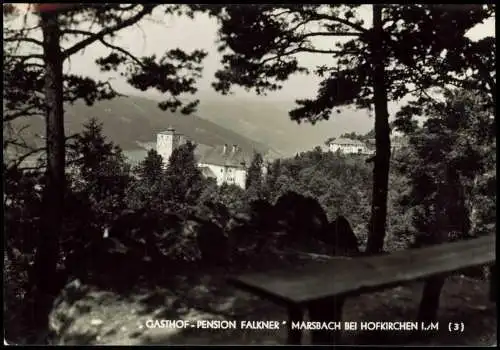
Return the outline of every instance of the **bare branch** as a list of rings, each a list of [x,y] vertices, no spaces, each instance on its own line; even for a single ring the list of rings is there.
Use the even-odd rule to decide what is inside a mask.
[[[98,40],[105,46],[114,50],[118,51],[122,53],[133,60],[142,67],[144,66],[142,62],[136,57],[132,54],[126,50],[118,46],[113,45],[107,42],[102,39]]]
[[[291,50],[287,52],[282,52],[267,58],[259,62],[262,65],[266,63],[274,60],[278,60],[282,58],[300,53],[330,54],[334,55],[347,54],[357,54],[357,52],[353,52],[342,50],[325,50],[302,47],[302,46]]]
[[[10,145],[26,149],[33,150],[33,149],[31,146],[27,145],[25,141],[23,140],[22,139],[20,143],[19,141],[12,139],[8,140],[5,140],[4,143],[4,149],[8,147]],[[28,125],[26,125],[26,126],[22,128],[25,129],[30,126]],[[21,131],[22,130],[17,131],[20,133]]]
[[[125,11],[127,11],[132,9],[138,4],[127,4],[129,5],[119,4],[124,7],[120,7],[120,10]]]
[[[97,35],[97,33],[94,33],[90,31],[81,30],[77,29],[64,29],[62,30],[61,31],[61,35],[71,34],[76,35],[84,35],[88,36]]]
[[[345,25],[351,28],[360,32],[359,34],[365,33],[369,31],[368,30],[360,25],[351,22],[345,19],[343,19],[333,15],[322,14],[316,13],[312,11],[306,11],[306,12],[310,19],[317,20],[327,20],[337,22]]]
[[[28,11],[31,9],[28,7],[25,12],[23,19],[23,28],[21,31],[20,36],[22,37],[24,36],[26,32],[25,33],[24,26],[25,28],[28,20]],[[15,52],[17,53],[21,43],[22,42],[18,41],[16,47],[14,51]]]
[[[37,153],[42,152],[46,150],[46,147],[41,147],[39,148],[33,149],[29,152],[28,152],[23,155],[19,157],[14,161],[12,162],[15,164],[10,167],[12,168],[18,168],[21,163],[31,156],[32,156]]]
[[[27,67],[34,67],[38,68],[45,69],[45,65],[44,64],[34,63],[25,63],[24,66]]]
[[[309,32],[311,33],[304,34],[300,36],[303,39],[310,37],[321,36],[360,36],[360,33],[356,32]]]
[[[383,6],[387,8],[395,7],[399,8],[402,6],[410,8],[413,7],[433,9],[441,10],[446,11],[465,11],[478,10],[482,9],[485,4],[430,4],[432,3],[427,4],[421,3],[423,4],[407,4],[403,5],[399,4],[387,4]]]
[[[121,23],[115,26],[109,27],[83,40],[78,43],[67,49],[63,53],[63,60],[74,54],[82,49],[95,42],[104,38],[104,36],[111,34],[117,31],[130,26],[134,24],[140,20],[145,16],[151,13],[156,5],[152,4],[145,4],[140,12],[133,16],[125,20]]]
[[[11,113],[5,113],[4,111],[3,119],[3,123],[10,122],[18,118],[23,117],[40,116],[44,116],[43,112],[41,111],[37,111],[36,107],[28,107],[24,109],[17,112]]]
[[[98,41],[100,42],[105,46],[113,50],[119,51],[133,60],[141,66],[143,66],[143,63],[136,57],[126,50],[118,46],[111,44],[107,42],[102,38],[99,38]],[[98,35],[95,33],[83,30],[69,29],[68,30],[64,30],[64,34],[69,34],[82,35],[89,36]]]
[[[43,43],[39,40],[32,38],[28,38],[17,36],[19,37],[6,38],[5,37],[4,42],[27,42],[35,44],[39,46],[43,46]]]
[[[44,59],[43,55],[39,54],[33,54],[29,55],[8,55],[9,59],[17,59],[21,61],[20,63],[23,63],[28,60],[33,59],[38,59],[42,60]]]
[[[326,50],[309,48],[301,47],[299,50],[299,52],[312,53],[331,54],[347,54],[352,52],[347,52],[344,50]]]
[[[287,9],[280,12],[276,13],[275,13],[272,15],[278,17],[284,15],[284,14],[288,14],[294,12],[294,10],[292,9]]]

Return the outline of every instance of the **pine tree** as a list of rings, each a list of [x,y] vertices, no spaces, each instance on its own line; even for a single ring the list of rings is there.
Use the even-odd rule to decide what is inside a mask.
[[[204,183],[202,174],[197,165],[194,152],[196,145],[190,142],[187,142],[174,150],[171,156],[165,173],[166,177],[169,204],[171,209],[175,210],[184,211],[188,208],[192,208],[198,204],[198,200],[202,192]]]
[[[167,195],[166,190],[166,175],[163,166],[163,159],[154,149],[150,149],[147,154],[146,158],[140,162],[138,166],[134,169],[134,173],[136,176],[136,180],[131,183],[128,199],[130,207],[135,209],[146,208],[149,210],[156,210],[159,212],[163,212],[166,208]]]
[[[4,95],[5,108],[3,121],[8,122],[20,117],[43,116],[46,122],[46,143],[43,149],[47,154],[46,176],[42,222],[43,239],[38,242],[34,267],[30,276],[34,288],[30,294],[35,301],[35,328],[47,328],[49,311],[55,294],[52,278],[56,271],[60,239],[62,232],[64,201],[66,189],[65,163],[66,159],[64,120],[64,103],[83,99],[89,106],[98,100],[114,98],[117,94],[108,82],[99,82],[87,77],[74,74],[63,74],[63,64],[75,54],[94,44],[102,45],[110,51],[95,61],[102,70],[119,72],[131,86],[144,91],[151,88],[159,89],[168,99],[159,103],[161,109],[179,110],[187,115],[196,108],[198,101],[182,102],[179,96],[183,94],[196,92],[195,83],[200,76],[202,60],[207,54],[199,50],[187,53],[177,48],[168,50],[161,56],[137,57],[130,51],[110,43],[110,39],[122,30],[137,24],[158,8],[169,14],[175,15],[192,14],[184,5],[138,4],[99,4],[52,5],[34,4],[29,7],[29,11],[34,10],[38,22],[35,26],[27,25],[27,21],[11,21],[4,26],[4,71],[9,71],[3,84],[9,87]],[[15,11],[13,6],[6,6],[4,10],[4,21],[25,15]],[[70,41],[71,45],[61,45]],[[21,23],[22,29],[15,23]]]
[[[161,155],[159,155],[155,149],[150,149],[147,154],[146,158],[140,162],[136,169],[135,168],[135,172],[140,178],[140,179],[148,184],[153,184],[157,181],[162,178],[164,174],[163,165],[163,159]]]
[[[265,195],[268,201],[272,202],[276,199],[277,189],[277,182],[279,177],[281,173],[281,161],[278,159],[273,162],[269,164],[265,178]]]
[[[121,149],[112,142],[108,141],[102,132],[102,125],[93,117],[88,123],[84,124],[84,131],[75,137],[70,147],[69,160],[74,170],[73,190],[77,193],[84,194],[89,200],[97,219],[96,225],[100,229],[119,214],[125,207],[125,200],[130,177],[130,168],[126,162]]]
[[[248,194],[250,200],[253,200],[261,198],[263,193],[263,176],[262,172],[264,163],[261,153],[255,152],[249,167],[247,173],[245,184],[245,188]]]

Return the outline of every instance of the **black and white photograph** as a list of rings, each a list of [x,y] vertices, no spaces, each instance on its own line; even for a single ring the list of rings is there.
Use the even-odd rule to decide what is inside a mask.
[[[64,3],[3,3],[3,132],[4,254],[3,285],[4,345],[118,345],[261,346],[265,345],[396,346],[497,346],[496,193],[496,45],[494,4],[300,4]]]

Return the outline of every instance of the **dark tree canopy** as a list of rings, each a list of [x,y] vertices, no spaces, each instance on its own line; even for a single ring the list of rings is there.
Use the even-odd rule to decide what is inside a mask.
[[[179,97],[185,93],[194,94],[196,81],[201,75],[201,62],[207,53],[197,50],[187,53],[177,48],[170,48],[160,57],[137,57],[131,52],[116,45],[111,41],[119,31],[139,23],[157,10],[173,15],[191,15],[191,11],[183,5],[133,4],[90,4],[53,7],[35,4],[30,6],[25,15],[10,6],[4,7],[4,66],[7,73],[4,77],[4,105],[3,122],[9,129],[15,119],[24,117],[29,122],[30,117],[43,116],[46,123],[45,146],[38,150],[16,139],[19,130],[13,130],[3,146],[14,144],[26,153],[41,151],[45,152],[47,161],[44,188],[41,227],[42,234],[39,238],[34,265],[30,276],[33,281],[34,327],[47,327],[47,317],[57,288],[52,280],[58,264],[60,239],[63,233],[63,222],[64,200],[67,189],[66,168],[66,152],[67,140],[64,128],[64,103],[73,103],[78,100],[84,100],[89,106],[99,99],[110,99],[117,95],[108,82],[98,82],[88,77],[63,72],[63,66],[66,61],[92,44],[99,43],[109,49],[109,54],[96,60],[96,64],[104,71],[117,71],[134,87],[143,91],[155,89],[166,95],[166,100],[159,104],[161,109],[179,110],[187,115],[198,105],[196,100],[183,103]],[[36,38],[41,33],[42,40]]]
[[[201,63],[206,53],[200,50],[185,52],[178,48],[171,48],[159,57],[139,57],[112,42],[115,36],[121,30],[140,23],[155,11],[162,11],[168,15],[192,15],[192,11],[183,5],[101,4],[87,4],[83,6],[71,6],[49,12],[57,18],[60,42],[66,49],[61,51],[59,58],[63,61],[71,60],[71,56],[91,45],[98,43],[109,49],[109,53],[97,59],[96,63],[103,72],[115,71],[125,78],[130,85],[142,91],[153,89],[165,94],[166,99],[159,104],[161,109],[179,110],[183,113],[192,113],[198,104],[197,100],[185,101],[180,99],[182,95],[196,93],[196,81],[201,77],[202,67]],[[4,127],[10,130],[10,136],[4,142],[4,149],[8,146],[17,147],[16,152],[22,154],[33,151],[33,145],[27,145],[15,137],[19,131],[19,127],[15,128],[11,122],[20,117],[44,117],[46,106],[44,86],[45,58],[42,54],[43,42],[35,38],[42,28],[34,15],[8,6],[4,6],[4,98]],[[109,81],[100,81],[77,74],[63,74],[63,101],[69,104],[81,99],[90,105],[99,100],[112,98],[118,95]]]
[[[232,86],[237,85],[260,94],[280,89],[285,81],[294,73],[312,73],[322,79],[315,99],[296,99],[297,107],[289,113],[292,120],[315,123],[329,118],[333,109],[340,106],[353,105],[359,108],[373,108],[375,112],[375,144],[372,218],[369,223],[370,241],[366,250],[376,252],[383,248],[391,151],[388,103],[409,96],[418,97],[429,93],[431,88],[449,84],[488,92],[494,102],[496,90],[494,79],[494,60],[480,58],[479,51],[491,58],[494,47],[494,38],[487,38],[478,43],[471,42],[465,35],[471,28],[494,15],[494,5],[459,6],[411,5],[372,5],[373,27],[366,27],[360,15],[361,5],[306,4],[280,5],[276,6],[268,5],[196,5],[195,9],[204,10],[217,17],[220,23],[219,38],[223,69],[217,72],[214,88],[224,94],[230,93]],[[299,63],[298,54],[324,55],[331,58],[331,64],[318,66],[311,70]],[[348,40],[338,42],[326,48],[318,46],[315,39],[343,37]],[[487,83],[477,83],[478,79]]]
[[[255,153],[249,166],[247,171],[247,175],[245,185],[245,189],[254,191],[256,195],[260,194],[263,184],[263,174],[262,174],[264,163],[263,156],[259,153]]]
[[[445,100],[441,102],[432,100],[419,107],[420,112],[429,117],[421,127],[409,131],[409,146],[397,161],[397,169],[409,176],[409,191],[402,194],[400,199],[413,213],[413,220],[418,239],[425,241],[434,238],[437,218],[433,208],[440,197],[447,196],[443,200],[448,211],[447,218],[451,221],[447,226],[450,235],[455,231],[459,237],[476,234],[471,228],[472,221],[478,220],[471,215],[471,211],[482,211],[481,202],[475,193],[479,188],[479,178],[488,178],[492,168],[491,153],[494,148],[494,127],[491,108],[484,108],[489,104],[487,98],[463,90],[444,92]],[[453,185],[448,191],[442,191],[445,183]]]
[[[179,205],[182,207],[187,205],[193,207],[195,206],[202,192],[202,187],[204,183],[202,174],[197,165],[194,152],[196,145],[188,141],[174,150],[169,160],[167,168],[165,172],[169,196],[169,202],[173,205]]]
[[[298,121],[305,120],[313,122],[329,118],[332,108],[346,104],[356,103],[359,107],[369,107],[372,96],[371,67],[372,62],[370,45],[372,30],[365,26],[359,15],[360,5],[251,5],[207,6],[210,13],[217,15],[221,24],[219,33],[220,50],[224,52],[223,60],[224,68],[216,74],[215,88],[223,93],[229,93],[233,84],[252,89],[259,94],[279,89],[293,73],[311,73],[323,78],[316,99],[297,100],[299,107],[290,113],[292,119]],[[383,42],[385,61],[387,69],[387,87],[390,100],[398,100],[410,93],[426,91],[432,87],[448,84],[471,87],[488,91],[494,97],[495,85],[494,61],[495,41],[491,36],[474,43],[464,35],[469,29],[494,15],[494,5],[454,7],[421,5],[396,5],[383,7],[383,21],[384,33]],[[312,72],[300,64],[297,54],[325,55],[332,58],[331,66],[318,66]],[[315,39],[322,37],[353,37],[344,43],[338,43],[326,49],[315,46]],[[473,74],[465,74],[469,68],[473,68]]]

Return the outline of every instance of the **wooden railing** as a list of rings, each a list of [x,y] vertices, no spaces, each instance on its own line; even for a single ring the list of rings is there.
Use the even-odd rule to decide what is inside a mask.
[[[373,292],[410,282],[449,274],[470,267],[485,265],[491,265],[491,297],[496,299],[496,270],[494,266],[496,260],[495,247],[495,235],[463,241],[443,244],[423,248],[401,251],[379,256],[335,259],[321,263],[314,263],[291,270],[283,270],[251,274],[230,278],[229,281],[232,285],[284,306],[288,309],[289,320],[288,325],[288,344],[301,344],[302,331],[291,328],[292,322],[302,321],[305,310],[309,312],[309,319],[315,321],[340,321],[345,298],[369,292]],[[315,344],[335,344],[339,342],[340,332],[324,331],[313,331],[311,341]]]

